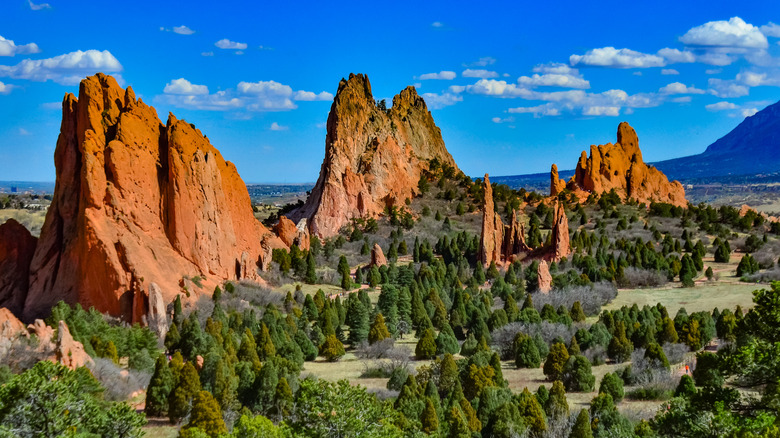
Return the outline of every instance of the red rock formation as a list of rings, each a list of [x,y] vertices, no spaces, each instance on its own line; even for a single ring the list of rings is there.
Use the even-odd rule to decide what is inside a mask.
[[[590,157],[583,151],[578,162],[574,175],[567,185],[568,189],[579,194],[581,199],[589,193],[600,194],[614,189],[618,195],[625,200],[632,198],[640,202],[648,204],[652,201],[669,203],[677,206],[686,207],[687,203],[682,185],[676,181],[669,182],[666,176],[656,168],[645,164],[639,147],[636,132],[628,123],[622,122],[618,127],[616,143],[590,147]],[[556,184],[551,184],[551,194],[555,195],[560,187]],[[553,176],[551,171],[551,181]]]
[[[169,303],[180,291],[179,282],[185,277],[200,277],[207,287],[189,289],[196,295],[210,292],[217,280],[246,278],[257,279],[257,269],[269,263],[271,249],[284,245],[254,218],[247,190],[234,165],[224,160],[221,155],[195,127],[170,115],[166,125],[161,124],[154,109],[136,98],[131,87],[124,90],[109,76],[98,74],[81,81],[78,99],[70,93],[64,97],[61,131],[55,152],[57,176],[55,191],[30,268],[29,288],[23,315],[28,320],[48,313],[49,308],[59,300],[90,306],[128,320],[139,321],[147,313],[149,284],[158,284],[164,301]]]
[[[488,266],[493,262],[499,264],[502,260],[502,256],[503,240],[505,232],[504,225],[499,214],[495,213],[495,207],[492,192],[492,187],[487,173],[483,181],[483,190],[484,192],[482,210],[483,215],[479,254],[479,260],[483,265]]]
[[[543,260],[539,262],[537,273],[538,277],[538,286],[539,292],[544,293],[549,293],[552,288],[552,277],[549,271],[546,261]]]
[[[525,238],[525,232],[523,224],[519,222],[516,211],[513,210],[509,226],[505,226],[502,254],[505,261],[513,262],[519,255],[530,252],[531,248],[526,245]]]
[[[281,216],[274,229],[275,232],[284,243],[286,246],[290,247],[295,244],[302,250],[308,250],[310,246],[310,237],[308,229],[306,226],[306,219],[301,219],[297,225],[285,216]]]
[[[341,81],[328,117],[325,156],[318,180],[304,206],[291,214],[293,221],[306,217],[311,233],[320,237],[333,236],[354,217],[376,217],[388,206],[403,206],[406,199],[414,197],[418,192],[417,184],[422,173],[430,168],[430,161],[436,159],[438,163],[456,167],[455,162],[445,148],[441,133],[425,103],[413,87],[408,87],[393,98],[392,107],[386,111],[375,104],[368,76],[350,74],[349,79]]]
[[[387,265],[387,260],[380,245],[376,242],[372,248],[371,255],[371,266],[375,266],[379,267],[382,266]]]
[[[7,340],[12,340],[21,334],[26,333],[26,327],[9,309],[2,307],[4,308],[0,308],[0,339]]]
[[[568,221],[563,205],[556,201],[555,206],[554,221],[552,231],[552,247],[550,250],[551,259],[555,260],[559,260],[564,257],[568,257],[571,251]]]
[[[49,359],[53,361],[58,362],[71,369],[75,369],[84,366],[90,365],[94,363],[92,359],[86,352],[83,345],[79,342],[74,340],[65,321],[59,321],[58,325],[56,346],[54,358]]]
[[[551,169],[551,181],[550,196],[556,196],[566,188],[566,182],[562,179],[559,178],[558,169],[556,164],[552,164]]]
[[[13,219],[9,219],[0,226],[0,306],[7,308],[6,310],[18,315],[22,312],[28,288],[29,274],[29,267],[35,251],[37,241],[24,226]]]
[[[149,287],[148,300],[148,312],[146,316],[146,323],[150,330],[157,334],[159,339],[164,340],[169,327],[167,315],[167,307],[164,301],[161,290],[157,284],[152,282]]]

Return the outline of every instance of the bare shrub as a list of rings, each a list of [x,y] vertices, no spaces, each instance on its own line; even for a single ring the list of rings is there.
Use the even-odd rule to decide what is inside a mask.
[[[383,388],[368,388],[367,391],[368,393],[373,394],[380,400],[387,400],[395,398],[399,396],[399,391],[390,390]]]
[[[690,350],[688,346],[684,344],[680,343],[665,343],[662,348],[670,364],[675,364],[683,362]]]
[[[640,269],[632,267],[624,268],[624,276],[618,280],[619,286],[626,288],[660,287],[667,283],[666,275],[656,270]]]
[[[506,359],[510,358],[512,354],[512,346],[515,336],[519,333],[523,333],[533,337],[538,333],[547,344],[551,343],[554,339],[559,338],[568,341],[580,326],[576,324],[569,327],[563,324],[553,323],[545,320],[537,324],[529,324],[516,322],[506,325],[491,333],[493,347],[499,350],[501,356]]]
[[[0,341],[0,365],[6,365],[15,373],[20,373],[34,366],[40,360],[44,357],[49,357],[53,355],[55,346],[52,342],[50,345],[39,345],[38,339],[34,336],[19,336],[13,339]],[[40,347],[41,352],[37,351]]]
[[[606,363],[607,353],[605,347],[600,345],[596,345],[589,348],[582,353],[593,365],[601,365]]]
[[[151,378],[151,374],[147,372],[122,369],[110,360],[102,358],[94,358],[94,364],[89,367],[93,375],[101,384],[105,389],[105,398],[111,401],[123,401],[128,400],[147,387]]]
[[[780,281],[780,268],[777,267],[772,269],[755,273],[756,274],[749,275],[745,277],[748,282],[758,282],[767,283],[776,281]]]
[[[588,315],[594,315],[599,313],[602,306],[608,303],[617,296],[617,290],[611,283],[605,282],[600,282],[589,286],[573,286],[562,289],[555,289],[547,294],[543,294],[539,293],[534,295],[534,304],[537,309],[541,309],[545,304],[549,304],[556,308],[562,305],[570,309],[574,302],[579,301],[584,311]]]
[[[761,269],[766,269],[773,268],[777,259],[776,255],[768,248],[765,247],[760,250],[755,252],[753,255],[753,257],[756,261]]]
[[[541,438],[565,438],[570,436],[572,428],[576,422],[576,419],[579,412],[574,408],[569,416],[552,418],[548,418],[547,429],[534,436]]]
[[[400,347],[394,345],[394,339],[386,339],[370,345],[365,342],[361,343],[355,351],[356,357],[368,361],[363,364],[364,368],[364,374],[368,374],[375,371],[379,373],[384,377],[389,376],[392,371],[397,368],[403,368],[409,370],[409,364],[411,360],[411,352],[408,347],[404,346]]]
[[[377,359],[384,358],[394,347],[395,340],[391,338],[387,338],[370,345],[368,342],[364,341],[358,345],[354,352],[355,356],[361,359]]]

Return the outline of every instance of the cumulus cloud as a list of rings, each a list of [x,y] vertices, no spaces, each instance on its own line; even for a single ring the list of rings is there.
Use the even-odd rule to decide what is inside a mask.
[[[75,85],[84,77],[99,71],[110,73],[120,72],[124,69],[117,59],[108,51],[89,50],[83,51],[79,50],[51,58],[36,60],[26,59],[14,66],[0,66],[0,77],[7,77],[37,81],[44,81],[51,80],[64,85]]]
[[[732,98],[744,96],[749,94],[749,89],[748,87],[733,80],[726,80],[715,78],[709,78],[708,83],[709,87],[708,92],[713,95],[723,98]]]
[[[494,71],[490,71],[485,69],[467,69],[462,72],[462,77],[473,78],[482,78],[482,79],[498,77],[498,73]]]
[[[457,102],[461,102],[463,99],[459,92],[455,92],[451,91],[446,91],[440,94],[434,93],[424,93],[422,96],[427,105],[431,109],[439,109],[456,104]]]
[[[741,115],[744,117],[749,117],[755,115],[758,111],[758,109],[756,108],[745,108],[741,110]]]
[[[481,79],[472,85],[466,86],[466,90],[470,93],[497,97],[510,98],[525,96],[529,96],[532,92],[526,88],[519,87],[514,84],[510,84],[503,80],[485,79]]]
[[[666,95],[687,94],[704,94],[706,91],[693,87],[689,87],[682,83],[678,82],[673,82],[659,89],[659,93]]]
[[[542,74],[535,73],[530,77],[526,76],[522,76],[516,81],[521,85],[529,87],[546,86],[552,86],[566,88],[571,88],[586,89],[590,88],[590,83],[582,77],[577,70],[561,64],[557,65],[537,66],[533,70],[545,72]]]
[[[504,118],[498,117],[493,117],[491,120],[492,122],[497,124],[508,123],[514,122],[515,118],[511,116],[509,117]]]
[[[0,94],[9,94],[14,87],[14,86],[9,84],[5,84],[2,82],[0,82]]]
[[[731,102],[723,101],[712,104],[705,105],[705,109],[712,112],[717,111],[729,110],[736,109],[737,105]]]
[[[203,52],[202,51],[201,56],[208,57],[214,56],[214,52],[213,51],[209,51],[207,52]]]
[[[751,49],[766,49],[769,45],[766,37],[759,28],[751,24],[747,23],[739,17],[733,17],[727,21],[712,21],[688,30],[679,40],[684,44],[691,46],[716,47],[744,48]]]
[[[692,63],[696,61],[696,57],[695,54],[687,50],[680,51],[682,50],[667,48],[663,48],[656,53],[666,59],[667,63]]]
[[[50,4],[46,3],[35,4],[32,0],[28,0],[28,4],[31,10],[36,11],[42,10],[45,9],[49,9],[51,8]]]
[[[272,123],[269,129],[273,131],[285,131],[289,129],[289,127],[280,125],[276,122],[272,122]]]
[[[182,26],[177,26],[173,27],[173,32],[182,35],[191,35],[195,33],[196,32],[185,25],[180,25]]]
[[[480,58],[476,61],[469,64],[466,64],[466,66],[471,67],[479,66],[480,67],[484,67],[490,65],[495,64],[496,60],[495,58],[491,57],[487,56],[489,57],[484,57]]]
[[[517,114],[528,113],[533,114],[534,117],[537,118],[544,116],[557,116],[561,114],[561,111],[555,105],[550,103],[540,105],[528,107],[524,107],[510,108],[507,112],[514,113],[519,113]]]
[[[213,45],[221,49],[240,50],[244,50],[249,46],[245,43],[235,42],[225,38],[218,41]]]
[[[665,66],[665,61],[662,56],[643,53],[625,48],[621,49],[617,49],[613,47],[605,47],[590,50],[583,55],[571,55],[569,59],[572,66],[580,64],[588,66],[593,66],[615,68],[637,68],[660,67]]]
[[[710,75],[714,74],[718,74],[722,72],[722,70],[721,68],[718,68],[714,69],[707,69],[705,70],[705,74]]]
[[[318,93],[307,91],[300,90],[295,92],[293,96],[294,100],[299,101],[329,101],[335,98],[333,94],[325,91]]]
[[[163,91],[165,94],[184,95],[198,95],[209,94],[207,85],[200,85],[192,84],[189,80],[182,78],[172,80],[172,81],[165,86]]]
[[[17,133],[21,136],[28,136],[32,135],[31,132],[30,132],[24,128],[18,128]]]
[[[241,108],[246,105],[244,102],[227,91],[219,91],[213,94],[191,95],[186,95],[164,94],[156,97],[155,100],[160,103],[166,104],[182,108],[213,111],[223,111]]]
[[[563,63],[549,63],[545,64],[540,64],[533,67],[532,71],[535,73],[552,74],[573,75],[577,75],[579,74],[578,70],[571,67]]]
[[[661,72],[662,75],[678,75],[681,73],[675,69],[662,69]]]
[[[417,79],[424,80],[450,80],[454,79],[457,75],[454,71],[441,71],[438,73],[428,73],[420,75]]]
[[[40,51],[39,47],[34,43],[30,43],[22,45],[16,45],[14,41],[0,36],[0,56],[14,56],[17,54],[30,54],[39,53]]]
[[[691,96],[679,96],[681,97],[672,98],[671,101],[677,103],[688,103],[692,101],[692,100]]]
[[[766,36],[771,37],[776,37],[780,38],[780,25],[774,23],[770,21],[769,23],[760,27],[760,31]]]

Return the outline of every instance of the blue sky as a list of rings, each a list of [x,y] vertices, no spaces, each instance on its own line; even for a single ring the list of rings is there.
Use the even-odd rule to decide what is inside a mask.
[[[99,4],[78,0],[4,0],[0,5],[0,180],[54,181],[53,154],[61,118],[60,103],[65,92],[77,93],[79,79],[98,70],[119,76],[123,85],[132,85],[138,97],[155,106],[164,123],[168,112],[195,124],[238,169],[246,182],[315,182],[324,153],[325,121],[339,80],[352,72],[368,73],[376,99],[388,98],[413,83],[428,102],[448,148],[461,168],[471,176],[546,172],[554,161],[562,169],[573,169],[580,152],[591,145],[614,141],[617,124],[625,119],[637,130],[646,162],[699,153],[749,115],[780,98],[780,25],[779,1],[532,2],[481,3],[467,2],[234,2],[106,2]]]

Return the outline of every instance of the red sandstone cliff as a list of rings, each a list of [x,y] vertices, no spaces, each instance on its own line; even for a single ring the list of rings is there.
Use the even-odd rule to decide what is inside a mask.
[[[681,184],[676,181],[670,182],[661,171],[644,163],[635,130],[625,121],[618,126],[616,143],[597,146],[591,146],[589,158],[583,150],[577,165],[575,174],[565,187],[585,198],[589,192],[599,194],[613,190],[625,200],[631,198],[648,205],[651,201],[664,202],[683,207],[687,206],[684,190]],[[555,196],[563,189],[557,177],[557,168],[554,164],[551,174],[551,195]]]
[[[413,87],[408,87],[393,98],[392,107],[386,111],[375,104],[368,76],[350,74],[349,80],[341,80],[328,117],[325,156],[318,180],[304,206],[290,215],[293,222],[306,217],[311,234],[321,237],[333,236],[354,217],[376,217],[388,206],[403,206],[405,199],[414,197],[418,191],[417,184],[422,172],[428,170],[430,160],[456,167],[442,140],[441,133],[425,103]]]
[[[153,108],[136,99],[132,88],[122,89],[113,78],[100,73],[81,81],[78,99],[70,93],[64,97],[61,131],[55,152],[56,178],[55,192],[30,266],[29,287],[24,304],[23,318],[29,320],[48,313],[49,308],[59,300],[90,306],[128,320],[138,321],[147,313],[149,288],[152,282],[158,285],[164,301],[169,303],[182,289],[180,284],[190,284],[192,293],[210,293],[216,281],[232,279],[259,279],[256,271],[269,263],[271,249],[285,245],[254,218],[247,189],[233,164],[224,160],[221,155],[195,127],[170,115],[166,125],[162,124]],[[200,289],[184,279],[200,276],[207,287]]]
[[[13,219],[10,219],[0,225],[0,306],[17,315],[22,312],[28,287],[30,263],[35,252],[37,241],[24,226]]]

